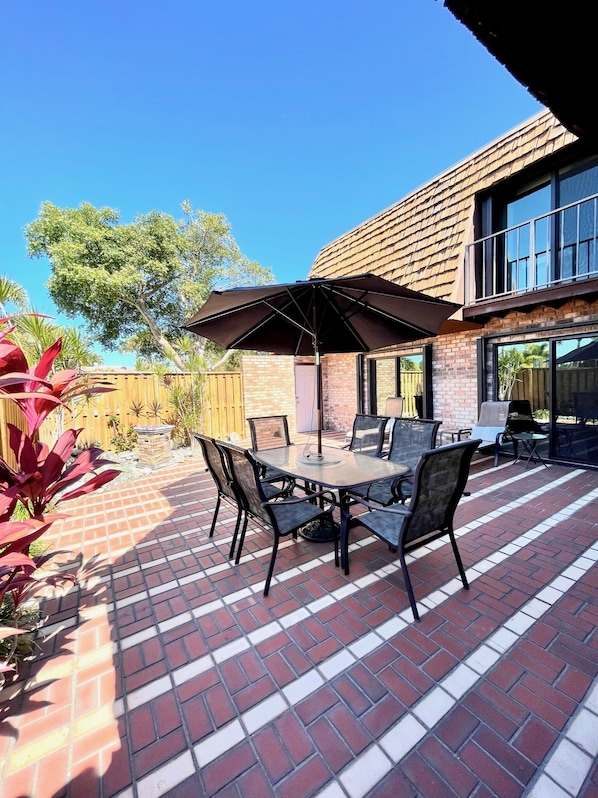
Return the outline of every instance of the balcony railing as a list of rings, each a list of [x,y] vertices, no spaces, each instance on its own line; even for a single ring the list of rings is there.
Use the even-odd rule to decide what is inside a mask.
[[[598,194],[483,238],[466,247],[465,305],[471,305],[491,299],[503,298],[557,286],[576,281],[598,277]]]

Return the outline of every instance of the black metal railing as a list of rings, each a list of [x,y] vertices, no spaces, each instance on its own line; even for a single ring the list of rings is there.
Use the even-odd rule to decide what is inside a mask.
[[[598,277],[598,194],[517,225],[479,239],[466,247],[465,262],[465,305],[472,305],[485,300],[511,296],[560,285],[574,281]]]

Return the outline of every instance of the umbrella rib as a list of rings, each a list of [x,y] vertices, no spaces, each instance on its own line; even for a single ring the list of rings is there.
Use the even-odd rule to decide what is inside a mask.
[[[362,292],[361,297],[352,297],[336,287],[332,286],[325,288],[333,293],[337,294],[352,302],[354,309],[351,313],[342,314],[349,318],[359,312],[359,309],[364,308],[381,317],[398,322],[411,329],[420,333],[425,337],[429,334],[426,329],[404,319],[398,317],[386,311],[379,309],[363,300],[363,297],[372,292]]]
[[[246,332],[229,342],[228,348],[238,348],[243,341],[252,335],[258,330],[265,326],[272,318],[277,316],[282,318],[297,328],[302,332],[310,336],[314,340],[315,334],[308,328],[303,326],[297,321],[279,309],[271,305],[269,301],[265,300],[261,300],[247,305],[248,308],[254,305],[264,305],[271,310],[270,314]],[[233,315],[234,311],[230,311],[227,315]],[[300,342],[295,350],[298,351]]]

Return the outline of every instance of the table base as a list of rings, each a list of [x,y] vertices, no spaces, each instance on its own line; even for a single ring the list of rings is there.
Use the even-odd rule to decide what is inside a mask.
[[[311,522],[298,530],[300,536],[307,540],[315,542],[329,542],[334,540],[339,534],[339,527],[338,523],[329,521],[325,519],[320,519]]]

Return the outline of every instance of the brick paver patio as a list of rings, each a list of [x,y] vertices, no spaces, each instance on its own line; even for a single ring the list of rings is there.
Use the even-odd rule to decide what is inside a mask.
[[[410,568],[423,621],[413,622],[397,561],[385,546],[357,529],[352,540],[350,577],[335,567],[331,545],[303,540],[285,542],[279,552],[270,596],[261,595],[271,546],[268,532],[250,524],[241,563],[237,567],[227,559],[235,513],[224,509],[212,540],[208,536],[215,499],[214,485],[199,461],[161,469],[142,479],[81,499],[53,538],[52,545],[73,552],[69,559],[80,586],[47,603],[48,616],[40,653],[19,680],[2,690],[1,798],[119,798],[190,797],[320,798],[481,796],[598,797],[598,567],[598,472],[553,466],[524,469],[521,464],[479,458],[472,467],[469,489],[456,514],[457,535],[472,589],[462,591],[449,545],[440,543],[418,553]]]

